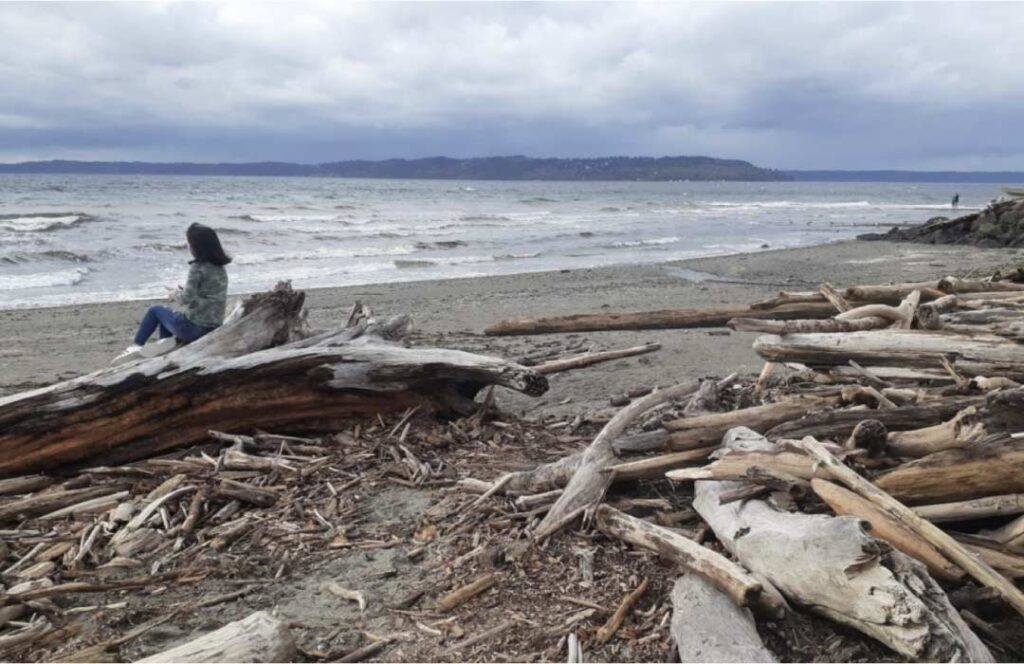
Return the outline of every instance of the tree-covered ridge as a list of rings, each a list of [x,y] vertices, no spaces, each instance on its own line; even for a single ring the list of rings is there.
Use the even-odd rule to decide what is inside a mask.
[[[604,180],[654,181],[692,180],[774,181],[791,179],[780,171],[760,168],[741,160],[727,160],[701,156],[649,157],[615,157],[567,159],[510,156],[461,159],[442,157],[407,159],[341,161],[311,165],[277,162],[204,164],[200,163],[92,162],[58,160],[0,164],[0,173],[125,174],[174,175],[297,176],[442,179],[599,181]]]

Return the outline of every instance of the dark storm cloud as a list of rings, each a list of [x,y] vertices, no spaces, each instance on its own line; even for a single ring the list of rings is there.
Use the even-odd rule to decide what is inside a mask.
[[[1024,21],[1019,5],[949,4],[208,4],[7,4],[0,6],[0,159],[75,158],[215,161],[269,160],[316,161],[400,156],[522,154],[541,156],[590,156],[612,154],[701,154],[743,158],[776,167],[1024,169],[1024,136],[1012,130],[1024,120],[1024,89],[1012,83],[1024,50],[1019,37]]]

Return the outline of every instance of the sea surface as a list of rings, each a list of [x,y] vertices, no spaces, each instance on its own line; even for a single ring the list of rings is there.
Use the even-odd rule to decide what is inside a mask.
[[[188,265],[185,228],[196,221],[215,227],[234,261],[229,268],[232,294],[263,290],[284,279],[301,288],[439,279],[654,262],[824,243],[903,223],[918,223],[950,212],[950,197],[958,190],[963,212],[982,206],[1000,193],[997,186],[988,184],[592,182],[527,182],[158,176],[0,175],[0,309],[163,297],[165,287],[183,283]]]

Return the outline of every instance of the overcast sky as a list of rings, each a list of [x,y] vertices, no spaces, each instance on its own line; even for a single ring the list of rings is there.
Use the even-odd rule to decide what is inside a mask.
[[[0,161],[59,158],[218,161],[288,160],[307,163],[358,158],[526,154],[532,156],[703,155],[747,159],[761,166],[786,168],[1024,169],[1024,11],[1020,4],[485,4],[181,4],[1,3],[0,8]]]

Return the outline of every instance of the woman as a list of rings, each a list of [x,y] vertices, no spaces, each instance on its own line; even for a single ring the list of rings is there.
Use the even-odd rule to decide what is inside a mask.
[[[147,310],[132,344],[112,361],[112,365],[117,365],[142,357],[154,357],[172,351],[179,343],[186,344],[200,338],[222,324],[224,320],[228,280],[225,266],[232,260],[224,251],[216,232],[211,228],[195,222],[187,228],[186,237],[192,258],[185,288],[168,289],[169,298],[185,306],[184,313],[159,305],[152,306]],[[145,348],[146,341],[158,328],[160,340]]]

